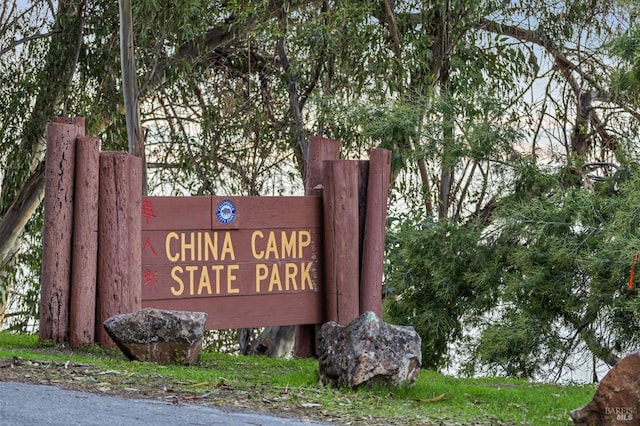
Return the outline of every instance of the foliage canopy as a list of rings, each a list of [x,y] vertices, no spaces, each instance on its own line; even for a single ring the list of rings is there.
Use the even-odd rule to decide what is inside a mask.
[[[179,2],[146,0],[133,2],[137,79],[151,194],[212,194],[271,195],[301,193],[308,136],[313,134],[342,140],[345,158],[360,158],[372,147],[385,147],[394,153],[385,292],[388,320],[414,325],[423,337],[425,366],[439,368],[447,365],[456,349],[467,357],[466,372],[490,371],[528,377],[549,373],[558,378],[581,361],[573,356],[585,351],[609,365],[637,342],[632,333],[638,306],[636,290],[626,287],[630,259],[636,251],[637,159],[640,87],[637,6],[625,0],[551,2],[539,0],[339,1],[238,1],[198,0]],[[123,109],[119,55],[119,9],[113,1],[36,2],[4,2],[0,8],[0,243],[0,286],[3,290],[0,323],[15,329],[27,329],[37,317],[41,212],[37,209],[10,209],[30,193],[40,196],[45,122],[53,115],[86,116],[88,134],[99,135],[104,149],[126,150],[127,131]]]

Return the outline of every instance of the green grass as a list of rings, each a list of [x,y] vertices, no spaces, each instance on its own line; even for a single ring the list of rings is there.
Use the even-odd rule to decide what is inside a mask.
[[[553,425],[572,424],[568,412],[590,401],[596,388],[592,385],[561,386],[501,378],[456,378],[429,371],[422,370],[414,386],[395,388],[384,386],[355,389],[336,388],[318,381],[318,363],[313,359],[276,359],[219,354],[204,351],[197,366],[160,366],[153,364],[127,361],[119,351],[106,351],[96,346],[80,351],[69,351],[57,346],[39,344],[37,336],[0,332],[0,361],[17,356],[26,360],[67,362],[90,364],[111,374],[107,383],[110,389],[129,389],[133,387],[151,396],[158,387],[194,398],[215,394],[214,402],[223,405],[293,414],[317,420],[329,419],[340,424],[511,424]],[[54,383],[64,382],[59,376],[52,376]]]

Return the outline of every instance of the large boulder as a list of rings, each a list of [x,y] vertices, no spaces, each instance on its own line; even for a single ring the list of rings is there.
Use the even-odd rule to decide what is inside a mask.
[[[116,315],[106,320],[103,324],[106,331],[129,360],[133,360],[163,364],[181,363],[190,365],[198,362],[202,346],[202,340],[208,315],[203,312],[174,311],[146,308],[134,313]]]
[[[320,330],[318,338],[318,347],[319,369],[321,379],[352,387],[356,387],[364,384],[385,383],[395,386],[414,383],[421,365],[421,339],[412,327],[390,325],[381,320],[372,312],[366,312],[344,327],[334,322],[324,323]]]
[[[589,403],[571,412],[571,417],[576,425],[640,425],[640,351],[636,351],[619,361],[603,378],[600,382],[593,398]]]

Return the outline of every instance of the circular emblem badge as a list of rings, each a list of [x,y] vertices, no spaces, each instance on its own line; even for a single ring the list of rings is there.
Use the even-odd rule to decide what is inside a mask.
[[[229,224],[235,219],[236,215],[236,208],[232,201],[228,200],[222,200],[218,205],[216,211],[216,215],[219,222],[224,225]]]

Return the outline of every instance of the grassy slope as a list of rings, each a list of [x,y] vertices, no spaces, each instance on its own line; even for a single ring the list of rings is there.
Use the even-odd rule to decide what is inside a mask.
[[[317,420],[329,420],[336,423],[351,424],[523,424],[545,425],[571,424],[569,412],[590,400],[595,390],[593,385],[573,386],[560,386],[530,383],[525,381],[499,378],[470,379],[449,377],[430,371],[421,371],[415,386],[399,388],[379,387],[372,389],[337,389],[317,382],[317,361],[305,359],[288,360],[226,355],[204,352],[198,366],[174,366],[168,367],[127,361],[119,352],[110,352],[95,348],[73,352],[56,347],[39,346],[37,336],[18,335],[0,332],[0,363],[17,356],[25,360],[53,361],[95,365],[95,369],[85,369],[84,376],[91,376],[91,380],[81,380],[79,371],[69,380],[63,367],[36,370],[38,363],[26,362],[31,368],[28,373],[20,372],[33,380],[34,375],[42,374],[41,383],[68,384],[75,388],[101,392],[107,389],[112,394],[158,398],[168,393],[181,396],[183,400],[284,413]],[[8,369],[0,368],[0,379],[7,378]]]

